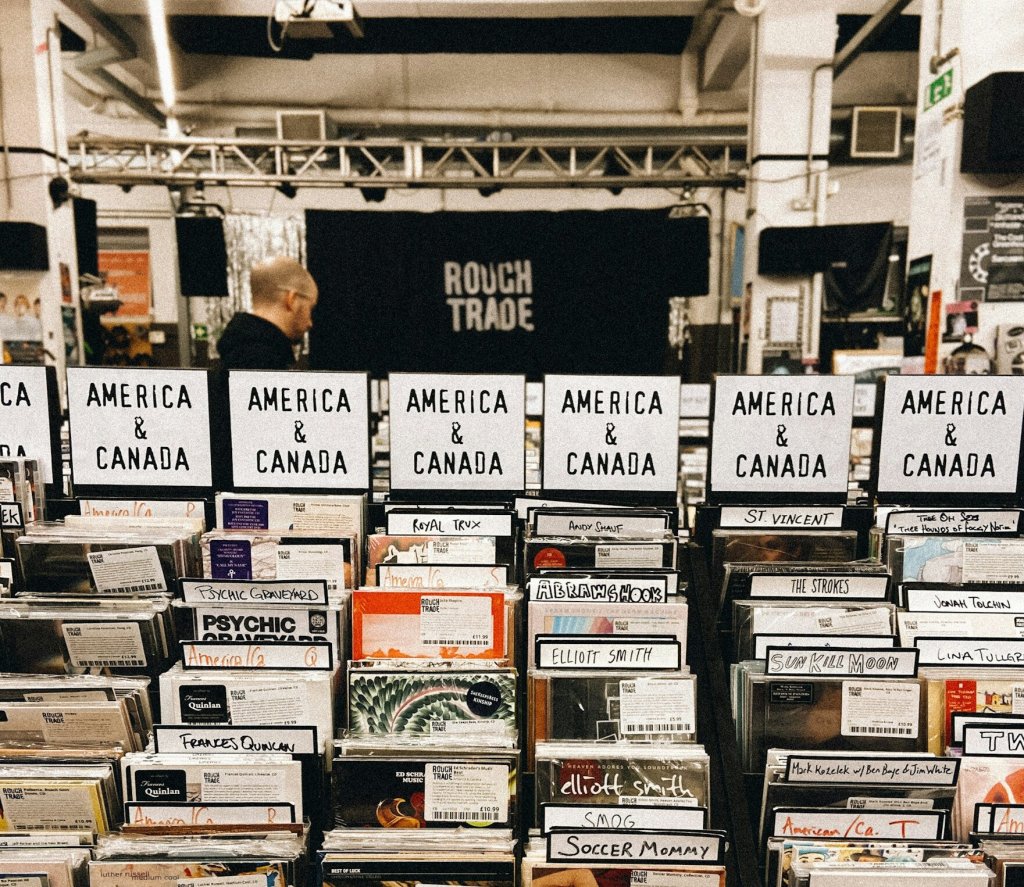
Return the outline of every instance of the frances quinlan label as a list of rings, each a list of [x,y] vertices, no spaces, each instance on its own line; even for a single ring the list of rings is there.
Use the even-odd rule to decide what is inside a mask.
[[[400,490],[433,490],[520,491],[525,486],[525,377],[509,375],[434,374],[399,373],[389,376],[390,404],[391,487]]]
[[[144,487],[208,487],[212,485],[207,372],[199,370],[68,368],[67,388],[71,427],[71,447],[73,475],[75,484]]]
[[[368,407],[368,381],[365,373],[234,372],[229,377],[233,479],[236,487],[261,488],[316,488],[365,489],[369,486]]]
[[[1024,377],[992,376],[894,376],[886,378],[878,482],[878,493],[1012,493],[1016,492],[1024,402]]]
[[[621,491],[653,493],[673,492],[676,487],[680,390],[678,378],[654,376],[572,376],[553,375],[545,377],[543,443],[543,487],[548,490]]]
[[[852,377],[832,376],[747,377],[722,375],[716,381],[712,435],[710,481],[713,492],[763,494],[781,491],[811,494],[845,494],[848,484],[850,431],[852,424],[854,381]]]

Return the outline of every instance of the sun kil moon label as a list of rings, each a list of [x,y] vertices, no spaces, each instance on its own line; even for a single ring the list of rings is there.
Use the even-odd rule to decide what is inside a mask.
[[[724,376],[716,381],[712,452],[711,482],[713,490],[720,492],[760,492],[785,490],[809,493],[836,493],[847,490],[849,435],[842,430],[852,426],[853,394],[853,377],[740,377]]]
[[[977,376],[928,378],[892,376],[886,382],[879,469],[879,492],[965,492],[1010,493],[1016,491],[1024,404],[1024,377]]]

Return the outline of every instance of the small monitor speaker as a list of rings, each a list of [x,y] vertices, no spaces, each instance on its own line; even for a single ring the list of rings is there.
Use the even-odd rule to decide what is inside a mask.
[[[181,295],[188,297],[228,296],[226,243],[223,220],[217,217],[189,216],[180,216],[175,219],[177,240],[179,275]]]

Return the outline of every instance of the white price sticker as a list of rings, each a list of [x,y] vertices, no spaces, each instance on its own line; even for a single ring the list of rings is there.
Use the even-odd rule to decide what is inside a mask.
[[[90,553],[86,556],[98,594],[143,594],[164,592],[168,590],[156,549],[153,545]]]
[[[145,667],[147,663],[139,625],[133,622],[73,623],[64,622],[62,626],[62,631],[68,650],[70,664],[75,667]]]
[[[687,680],[672,680],[649,678],[619,681],[620,715],[620,730],[624,736],[655,733],[692,733],[695,729],[695,703],[692,682]]]
[[[455,824],[467,822],[505,822],[508,818],[509,796],[509,774],[507,766],[457,763],[426,763],[424,777],[424,818],[428,821],[437,821]]]
[[[420,628],[420,641],[423,646],[450,647],[478,647],[484,650],[493,646],[493,624],[490,598],[471,596],[429,596],[421,597]]]
[[[276,550],[277,580],[323,579],[327,581],[328,592],[333,592],[345,587],[345,547],[340,545],[279,545]]]
[[[841,735],[852,737],[879,737],[916,739],[919,731],[919,721],[920,685],[916,683],[904,683],[889,681],[867,682],[844,681],[842,688]]]
[[[660,545],[629,544],[625,545],[596,545],[595,550],[595,567],[640,567],[661,568],[663,564],[662,560],[663,550]]]

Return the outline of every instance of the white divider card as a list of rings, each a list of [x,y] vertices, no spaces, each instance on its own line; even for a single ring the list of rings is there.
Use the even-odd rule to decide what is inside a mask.
[[[731,528],[777,529],[786,528],[840,529],[843,522],[843,507],[772,506],[765,507],[722,506],[719,524],[722,529]]]
[[[625,808],[616,808],[606,804],[563,804],[546,802],[541,804],[540,834],[547,835],[556,829],[571,830],[640,830],[657,829],[675,831],[702,830],[707,827],[708,812],[706,807],[669,807],[661,805],[636,805]]]
[[[1019,837],[1024,831],[1024,804],[984,803],[977,803],[975,807],[974,822],[972,831],[979,834],[1011,834]]]
[[[1024,588],[995,589],[991,587],[976,589],[969,586],[944,587],[908,585],[904,584],[903,589],[906,609],[910,612],[935,612],[964,613],[971,612],[1017,614],[1024,614]]]
[[[603,536],[628,536],[651,535],[659,536],[671,531],[668,514],[629,514],[619,511],[598,512],[570,511],[559,509],[536,509],[532,516],[533,535],[568,537]]]
[[[681,383],[679,418],[706,418],[710,416],[711,402],[711,385],[706,383]]]
[[[628,492],[632,494],[674,494],[677,486],[680,385],[677,377],[659,376],[596,376],[550,375],[545,377],[545,403],[542,448],[542,483],[545,490]]]
[[[1024,726],[1009,726],[985,724],[966,724],[963,729],[963,755],[971,756],[1024,757]]]
[[[953,747],[959,747],[963,745],[965,728],[969,726],[987,726],[1024,728],[1024,716],[1005,712],[952,712],[950,717],[951,725],[949,744]]]
[[[609,829],[595,830],[554,830],[547,835],[547,861],[586,863],[598,865],[665,864],[720,864],[723,858],[725,837],[723,833],[708,831],[679,831],[663,829],[638,830],[629,832]]]
[[[853,377],[833,376],[722,376],[716,377],[710,455],[709,494],[747,494],[753,497],[777,497],[780,491],[807,496],[845,497],[848,484],[850,438],[853,404]]]
[[[514,534],[513,512],[484,510],[477,512],[458,512],[448,513],[438,510],[418,509],[416,510],[389,510],[386,515],[386,532],[391,535],[455,535],[460,536],[475,535],[508,537]]]
[[[209,488],[212,484],[208,381],[206,370],[167,369],[89,368],[72,367],[67,369],[67,392],[71,432],[71,459],[74,484],[87,487],[176,488]]]
[[[219,579],[181,579],[180,584],[183,601],[191,603],[252,603],[307,606],[326,606],[328,602],[327,585],[326,580],[241,580]]]
[[[918,652],[914,649],[886,648],[843,649],[834,647],[770,647],[766,648],[766,675],[801,675],[855,677],[916,677]]]
[[[0,365],[0,458],[30,458],[39,460],[45,483],[52,484],[60,481],[59,470],[59,407],[54,369],[48,367]],[[55,463],[58,467],[57,477],[53,474]]]
[[[274,641],[264,642],[236,641],[181,641],[183,669],[232,669],[317,670],[332,671],[334,666],[333,647],[329,642],[307,642]]]
[[[522,491],[525,487],[525,377],[514,375],[436,374],[396,373],[389,376],[390,404],[390,455],[391,489],[425,491],[460,490],[494,492]]]
[[[1024,640],[1003,638],[972,638],[926,637],[920,636],[915,639],[914,645],[919,651],[919,666],[942,665],[1000,667],[1013,667],[1024,665]]]
[[[823,575],[786,573],[771,574],[757,573],[750,576],[750,596],[756,598],[831,599],[866,600],[884,600],[888,598],[889,576],[882,574],[851,573]]]
[[[915,510],[893,510],[888,513],[884,522],[887,534],[932,534],[965,535],[1015,534],[1019,532],[1024,511],[1020,509],[919,509]]]
[[[588,603],[666,603],[669,599],[668,576],[645,576],[637,574],[632,576],[614,577],[582,577],[532,576],[527,581],[527,598],[532,601],[576,601]]]
[[[560,634],[556,635],[537,635],[535,642],[535,664],[540,669],[601,670],[678,670],[682,664],[680,641],[670,636],[644,636],[636,635],[615,637],[605,636]]]
[[[766,658],[768,648],[813,647],[828,649],[833,647],[861,649],[865,648],[890,649],[896,647],[896,637],[892,635],[797,635],[775,634],[754,634],[754,659],[760,660]]]
[[[937,840],[944,837],[947,815],[946,811],[931,810],[895,811],[845,810],[838,808],[776,808],[773,812],[769,832],[771,837],[821,839]]]
[[[387,588],[495,588],[504,587],[510,584],[509,567],[505,565],[390,564],[377,564],[376,569],[376,586]]]
[[[87,499],[79,499],[79,514],[86,517],[109,517],[147,519],[151,518],[182,519],[205,518],[205,506],[202,500],[156,500],[134,499]]]
[[[931,376],[887,376],[884,382],[884,400],[877,458],[873,460],[876,493],[891,499],[901,496],[984,494],[1014,495],[1018,490],[1022,424],[1024,420],[1024,376]]]
[[[292,803],[251,804],[228,802],[212,802],[198,803],[178,802],[148,803],[130,802],[125,804],[125,825],[132,827],[187,827],[196,826],[285,824],[295,823],[295,807]]]
[[[267,726],[200,724],[190,725],[175,725],[159,724],[154,726],[154,746],[157,753],[202,753],[206,754],[235,753],[281,753],[297,755],[317,755],[321,753],[316,726]]]
[[[370,487],[368,381],[367,373],[232,371],[228,375],[234,488],[251,489],[321,489],[366,490]],[[219,447],[229,442],[217,441]]]
[[[921,755],[916,757],[875,755],[833,755],[789,754],[786,764],[786,782],[824,784],[859,782],[870,785],[928,786],[956,786],[961,759],[953,757],[938,758]]]

